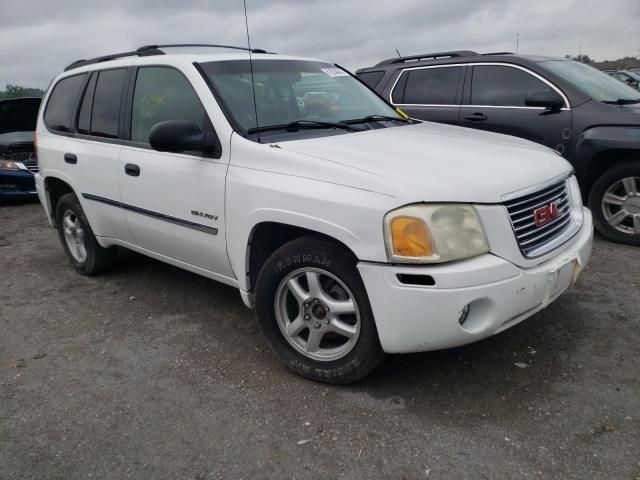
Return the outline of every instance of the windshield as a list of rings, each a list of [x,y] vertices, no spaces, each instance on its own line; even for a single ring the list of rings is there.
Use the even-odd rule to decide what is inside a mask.
[[[640,101],[640,93],[632,88],[604,73],[592,67],[576,61],[561,60],[542,61],[538,64],[553,73],[561,77],[583,93],[597,101],[614,103],[627,101],[629,102]]]
[[[257,110],[253,103],[254,94],[251,83],[251,71],[248,59],[204,63],[200,65],[213,86],[222,105],[235,127],[241,129],[244,133],[275,126],[285,127],[294,124],[327,128],[346,121],[371,117],[392,117],[391,119],[403,120],[392,108],[347,72],[329,63],[298,60],[253,60],[253,72]]]

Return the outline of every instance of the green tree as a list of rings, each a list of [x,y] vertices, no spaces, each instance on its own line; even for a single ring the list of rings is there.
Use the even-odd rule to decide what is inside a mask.
[[[44,95],[44,91],[42,89],[34,88],[30,88],[22,86],[12,84],[8,84],[5,90],[0,92],[0,100],[16,98],[29,97],[41,97]]]

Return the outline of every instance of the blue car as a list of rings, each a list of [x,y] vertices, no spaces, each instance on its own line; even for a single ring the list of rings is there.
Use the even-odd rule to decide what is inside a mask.
[[[0,198],[30,197],[36,194],[34,175],[38,170],[37,161],[34,150],[34,139],[37,116],[41,98],[19,98],[0,101]]]

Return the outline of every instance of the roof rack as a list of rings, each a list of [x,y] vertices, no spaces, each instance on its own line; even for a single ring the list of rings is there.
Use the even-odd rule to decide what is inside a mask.
[[[425,59],[452,58],[474,56],[479,55],[477,52],[464,50],[456,51],[430,53],[386,59],[380,62],[375,66],[389,65],[407,62],[408,61],[417,61]]]
[[[512,55],[515,53],[513,52],[508,52],[504,51],[506,52],[496,52],[482,53],[481,55],[485,56],[496,55]]]
[[[134,51],[123,52],[97,57],[90,59],[83,59],[75,61],[66,67],[64,71],[70,70],[84,66],[107,61],[130,56],[143,56],[164,55],[165,53],[160,49],[168,48],[191,47],[223,48],[230,49],[248,51],[252,53],[271,53],[261,49],[251,49],[244,47],[215,44],[164,44],[160,45],[146,45],[138,48]]]

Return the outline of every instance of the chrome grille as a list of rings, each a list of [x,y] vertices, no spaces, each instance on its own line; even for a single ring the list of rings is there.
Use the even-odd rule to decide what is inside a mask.
[[[532,252],[537,251],[542,247],[562,235],[569,227],[571,223],[571,201],[568,190],[566,180],[559,182],[532,193],[505,202],[516,238],[522,253],[526,256],[531,256]],[[535,211],[542,207],[550,205],[554,202],[558,210],[558,216],[545,225],[537,226],[535,216]]]

